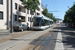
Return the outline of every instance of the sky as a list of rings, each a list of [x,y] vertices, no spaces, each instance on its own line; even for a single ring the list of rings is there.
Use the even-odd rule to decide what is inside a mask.
[[[75,0],[41,0],[43,5],[46,6],[47,5],[48,12],[53,13],[53,14],[55,17],[56,18],[64,19],[65,12],[68,10],[69,10],[69,7],[70,9],[73,5],[75,1]],[[52,11],[59,11],[57,12],[50,12]]]

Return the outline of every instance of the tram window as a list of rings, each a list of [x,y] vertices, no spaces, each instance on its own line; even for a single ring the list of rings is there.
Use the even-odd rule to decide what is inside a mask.
[[[53,24],[52,20],[51,22],[50,20],[50,24]]]
[[[48,20],[44,20],[44,24],[47,25],[48,25]]]
[[[41,25],[41,26],[45,26],[44,21],[42,18]]]
[[[42,18],[41,25],[41,26],[45,26],[50,24],[49,20],[44,19],[44,22]]]

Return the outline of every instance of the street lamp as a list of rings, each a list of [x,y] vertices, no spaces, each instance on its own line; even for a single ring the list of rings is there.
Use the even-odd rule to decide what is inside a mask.
[[[69,6],[66,7],[71,8]]]

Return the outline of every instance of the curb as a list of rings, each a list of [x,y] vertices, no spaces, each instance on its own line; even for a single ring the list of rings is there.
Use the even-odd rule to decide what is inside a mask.
[[[5,33],[10,31],[8,30],[3,30],[1,31],[0,29],[0,33]]]

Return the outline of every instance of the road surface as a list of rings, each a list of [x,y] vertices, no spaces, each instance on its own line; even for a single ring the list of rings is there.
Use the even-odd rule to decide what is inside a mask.
[[[28,34],[15,38],[2,42],[0,42],[0,50],[75,50],[75,39],[74,41],[75,37],[75,30],[67,27],[62,23],[60,24],[55,25],[55,27],[50,28],[43,31],[36,31],[29,34]]]
[[[37,38],[51,30],[51,28],[48,29],[43,31],[36,31],[29,34],[24,35],[16,38],[12,39],[2,42],[0,42],[0,50],[16,50],[14,49],[18,50],[22,50],[20,49],[25,48],[25,46],[26,46],[32,41],[35,39],[37,39]],[[18,44],[21,44],[22,42],[22,46]],[[24,44],[24,47],[23,45]],[[18,47],[17,48],[17,46],[18,46]]]

